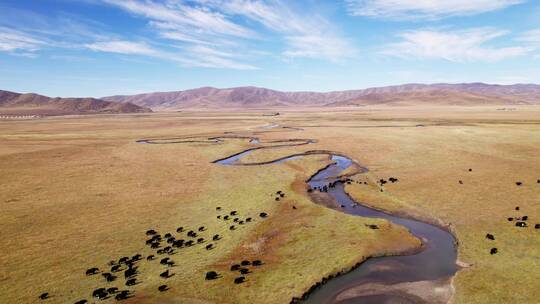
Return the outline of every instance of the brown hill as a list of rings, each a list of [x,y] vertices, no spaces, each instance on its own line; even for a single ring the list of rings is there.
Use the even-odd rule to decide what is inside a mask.
[[[477,94],[466,92],[458,92],[450,90],[440,89],[433,90],[406,92],[401,93],[377,92],[366,94],[354,99],[336,102],[325,105],[328,106],[360,106],[382,104],[401,106],[428,105],[451,106],[468,106],[491,105],[507,105],[530,104],[527,102],[503,96],[490,96]]]
[[[152,112],[149,108],[142,107],[128,102],[124,103],[115,102],[92,98],[52,98],[45,96],[31,93],[23,94],[0,90],[0,114],[9,115],[61,115],[84,114],[129,113],[139,113]]]
[[[181,108],[202,107],[261,107],[284,106],[289,105],[288,99],[285,93],[268,89],[253,87],[248,87],[224,89],[220,89],[209,87],[201,87],[203,88],[192,89],[184,91],[150,93],[128,96],[117,96],[103,97],[104,100],[119,102],[130,102],[139,105],[149,107],[155,110],[172,110]]]
[[[532,84],[500,85],[494,85],[479,83],[461,84],[411,84],[354,90],[339,91],[322,93],[316,92],[283,92],[264,88],[252,87],[242,87],[222,89],[207,87],[182,91],[149,93],[129,96],[117,96],[103,97],[104,100],[119,102],[128,102],[158,110],[173,110],[185,108],[203,107],[208,108],[235,107],[263,107],[286,106],[345,106],[379,104],[402,105],[462,105],[469,106],[494,104],[492,105],[540,104],[540,86]]]

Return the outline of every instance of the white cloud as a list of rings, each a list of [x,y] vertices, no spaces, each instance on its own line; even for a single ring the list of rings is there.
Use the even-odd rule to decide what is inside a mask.
[[[0,51],[6,52],[10,52],[14,54],[18,51],[24,51],[18,55],[29,57],[36,56],[30,53],[39,50],[43,46],[47,44],[45,41],[38,39],[27,33],[15,30],[5,27],[0,27]]]
[[[147,18],[158,23],[152,23],[164,26],[181,33],[187,37],[191,37],[194,34],[198,34],[203,33],[209,35],[224,35],[247,38],[255,36],[255,33],[249,29],[230,21],[222,14],[218,12],[209,10],[203,7],[195,7],[183,4],[177,1],[169,1],[162,3],[151,1],[117,0],[103,0],[104,2],[118,7],[136,15]]]
[[[353,57],[356,53],[355,49],[345,41],[339,38],[327,37],[320,35],[302,35],[298,36],[291,36],[285,37],[290,47],[283,54],[288,57],[324,58],[334,61],[347,57]]]
[[[147,55],[176,61],[188,66],[240,69],[255,69],[251,64],[243,63],[245,59],[241,52],[231,53],[228,49],[237,39],[252,39],[257,37],[257,33],[232,21],[224,14],[219,11],[203,6],[188,5],[180,1],[166,1],[162,2],[154,1],[116,0],[101,0],[108,4],[119,8],[137,16],[148,20],[148,24],[158,33],[158,37],[169,41],[169,43],[161,41],[159,55],[151,54]],[[164,50],[171,47],[176,48],[176,53]],[[148,49],[136,49],[142,52],[148,52]],[[173,40],[176,44],[170,44]]]
[[[465,16],[478,14],[497,10],[501,9],[524,2],[526,0],[345,0],[349,14],[356,16],[362,16],[386,18],[409,19],[436,19],[453,16]]]
[[[508,34],[507,32],[491,28],[476,28],[472,29],[451,31],[421,30],[410,31],[400,34],[401,41],[386,45],[382,53],[394,56],[408,58],[433,59],[442,59],[457,62],[484,61],[495,61],[527,54],[534,48],[523,46],[498,47],[486,45],[486,43]]]
[[[540,29],[535,29],[526,32],[518,36],[517,39],[519,41],[525,42],[536,45],[540,45]]]
[[[253,65],[238,63],[226,57],[233,57],[233,54],[223,52],[212,49],[208,47],[194,47],[186,54],[182,54],[161,50],[151,46],[144,42],[120,41],[103,41],[83,45],[89,49],[95,51],[131,55],[138,55],[147,56],[177,62],[185,66],[198,67],[219,68],[242,69],[255,69]]]
[[[288,33],[294,32],[299,33],[305,33],[317,31],[317,27],[323,27],[327,26],[327,22],[319,16],[303,16],[293,11],[281,1],[236,0],[204,0],[199,2],[201,2],[223,10],[229,14],[241,15],[262,24],[267,28],[277,32]]]
[[[109,41],[105,42],[97,42],[83,45],[87,48],[94,51],[110,52],[112,53],[127,54],[142,55],[159,57],[160,52],[147,45],[146,43],[125,41]]]
[[[219,56],[213,56],[231,60],[244,61],[246,53],[254,54],[253,47],[246,49],[246,41],[267,41],[271,35],[264,30],[280,34],[285,46],[282,54],[288,57],[305,57],[323,59],[335,61],[349,57],[354,53],[354,48],[347,39],[338,35],[326,19],[316,14],[302,14],[292,9],[289,3],[277,0],[194,0],[189,3],[181,1],[172,0],[161,2],[149,0],[145,1],[127,0],[100,0],[106,3],[120,8],[135,15],[149,20],[149,25],[158,32],[159,37],[180,43],[190,45],[211,47],[220,52],[231,53],[231,49],[236,50],[236,58]],[[326,44],[322,43],[324,39],[334,42]],[[316,44],[306,44],[311,42]],[[189,47],[185,50],[193,49]]]
[[[527,44],[536,49],[540,48],[540,27],[539,29],[535,29],[527,31],[523,33],[516,38],[516,40]],[[537,54],[532,57],[536,60],[540,59],[540,54]]]
[[[199,3],[221,10],[226,14],[240,16],[262,25],[269,30],[283,35],[283,39],[286,44],[283,55],[287,57],[303,57],[336,61],[354,56],[356,53],[355,47],[346,38],[339,35],[328,20],[314,12],[309,12],[301,13],[292,9],[287,3],[279,0],[262,1],[260,0],[199,0]]]

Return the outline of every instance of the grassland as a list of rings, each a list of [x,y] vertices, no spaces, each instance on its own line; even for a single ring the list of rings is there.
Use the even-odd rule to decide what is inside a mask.
[[[369,186],[355,184],[347,185],[346,190],[357,200],[379,208],[424,219],[444,225],[449,224],[459,240],[459,257],[461,264],[469,266],[458,273],[453,283],[456,289],[453,303],[536,303],[540,297],[537,278],[540,274],[540,231],[531,227],[540,222],[540,157],[540,109],[532,107],[504,113],[493,108],[447,108],[443,109],[395,108],[381,108],[355,112],[315,114],[316,118],[308,120],[303,116],[291,117],[291,121],[298,120],[297,125],[304,126],[303,136],[316,138],[320,141],[310,148],[330,147],[335,151],[345,153],[370,169],[369,174],[359,175],[355,179],[369,182]],[[529,228],[517,228],[507,217],[520,217],[528,214]],[[399,177],[400,183],[385,185],[382,193],[375,181],[391,176]],[[495,235],[495,242],[485,239],[487,232]],[[498,248],[499,254],[490,256],[489,252],[492,247]],[[520,180],[523,186],[515,185]]]
[[[206,251],[203,245],[181,250],[170,258],[177,264],[171,270],[175,275],[166,280],[158,276],[165,269],[158,261],[140,262],[139,284],[134,287],[135,295],[125,303],[287,303],[293,296],[298,296],[323,277],[349,267],[369,256],[402,252],[418,246],[418,241],[402,228],[383,221],[353,217],[313,204],[306,195],[304,180],[329,161],[315,156],[278,165],[259,167],[227,167],[211,164],[211,161],[253,146],[244,140],[230,140],[221,144],[202,143],[159,145],[136,144],[135,140],[143,138],[216,135],[228,131],[242,133],[251,132],[268,123],[259,113],[222,114],[194,112],[192,113],[50,118],[41,120],[0,122],[1,211],[0,299],[6,303],[35,303],[42,292],[50,292],[48,303],[71,303],[81,299],[90,299],[92,290],[102,286],[123,288],[124,277],[107,284],[100,276],[84,277],[85,269],[92,267],[104,268],[110,260],[139,253],[145,256],[156,253],[145,245],[145,231],[151,228],[163,233],[174,232],[179,225],[191,229],[204,225],[208,230],[201,235],[207,239],[216,233],[223,236],[214,249]],[[228,268],[244,259],[261,259],[264,264],[247,276],[247,282],[240,285],[233,284],[234,275]],[[241,216],[252,216],[256,220],[230,232],[229,225],[217,219],[217,205],[225,211],[237,210]],[[205,281],[204,274],[212,269],[223,276],[215,281]],[[258,135],[270,139],[288,137],[287,131]],[[286,199],[276,204],[273,195],[278,189],[286,192]],[[377,231],[366,228],[365,223],[376,223],[383,228]],[[156,287],[166,283],[171,289],[161,294]],[[270,215],[265,220],[256,216],[263,211]]]
[[[319,156],[262,167],[221,167],[211,161],[254,146],[243,140],[230,140],[221,144],[202,143],[159,145],[136,144],[135,140],[143,138],[219,135],[226,131],[241,135],[265,131],[257,136],[266,141],[288,138],[312,138],[318,141],[310,145],[258,151],[245,158],[245,162],[261,162],[308,150],[325,149],[345,154],[369,168],[371,172],[352,178],[370,181],[369,185],[349,184],[346,189],[354,198],[375,207],[451,225],[459,241],[459,259],[466,267],[455,276],[453,303],[536,303],[540,296],[537,279],[540,274],[540,231],[533,228],[516,228],[506,217],[529,215],[529,227],[540,221],[540,110],[536,107],[519,107],[514,111],[497,111],[495,107],[445,108],[366,107],[353,110],[327,110],[298,109],[282,111],[281,116],[263,117],[260,111],[221,113],[198,111],[181,113],[52,118],[43,120],[0,122],[0,198],[0,227],[3,236],[0,240],[0,298],[7,303],[34,303],[42,290],[52,293],[51,303],[68,303],[83,298],[89,299],[91,290],[103,285],[103,279],[84,277],[85,269],[93,266],[102,267],[111,259],[126,255],[152,253],[144,244],[146,229],[153,228],[163,233],[182,227],[208,226],[208,236],[218,233],[224,236],[215,249],[191,248],[170,257],[179,265],[173,269],[176,275],[166,281],[171,288],[167,293],[159,293],[156,288],[165,281],[157,276],[162,269],[157,262],[141,262],[141,283],[128,303],[283,303],[302,293],[321,278],[373,255],[393,253],[416,247],[419,242],[401,228],[378,220],[353,217],[313,204],[306,195],[304,180],[329,161]],[[254,217],[262,210],[271,215],[234,231],[216,219],[216,206]],[[243,259],[261,259],[266,263],[250,275],[246,284],[234,285],[228,266]],[[399,183],[384,186],[384,193],[374,181],[391,176],[399,177]],[[214,281],[204,281],[204,272],[217,270],[223,277]],[[285,201],[276,204],[272,194],[281,189],[287,194]],[[271,123],[304,129],[260,128]],[[383,229],[375,231],[365,228],[364,223],[378,223]],[[486,232],[494,234],[495,242],[485,239]],[[500,249],[497,255],[488,254],[491,247]]]

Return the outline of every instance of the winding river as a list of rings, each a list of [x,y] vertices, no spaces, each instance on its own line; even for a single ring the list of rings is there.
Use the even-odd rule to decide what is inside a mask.
[[[367,207],[360,202],[356,202],[346,193],[343,182],[336,182],[344,180],[343,172],[353,166],[360,173],[368,171],[346,156],[326,151],[309,151],[262,163],[242,163],[240,159],[256,150],[277,148],[287,146],[305,145],[315,141],[302,139],[272,141],[273,145],[255,147],[216,161],[213,163],[229,166],[244,166],[267,165],[284,162],[309,155],[327,155],[333,160],[332,164],[320,170],[306,182],[311,189],[319,189],[334,182],[335,187],[328,187],[328,191],[316,196],[310,196],[315,203],[321,203],[320,198],[337,203],[336,210],[358,216],[385,219],[408,228],[412,234],[422,240],[423,245],[419,252],[408,255],[371,258],[350,272],[331,279],[306,293],[302,299],[292,302],[313,303],[338,303],[342,304],[357,303],[367,304],[376,303],[447,303],[452,294],[451,279],[458,269],[456,262],[457,256],[456,241],[451,233],[434,225],[413,219],[401,217]],[[205,142],[220,142],[228,138],[247,139],[254,145],[262,142],[256,137],[229,137],[210,137]],[[155,143],[201,142],[193,139],[182,140],[141,140],[140,143]]]

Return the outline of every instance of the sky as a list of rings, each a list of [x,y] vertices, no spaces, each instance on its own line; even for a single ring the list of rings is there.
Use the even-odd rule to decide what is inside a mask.
[[[332,91],[409,83],[480,82],[504,84],[523,83],[540,83],[540,0],[336,0],[332,1],[290,0],[54,0],[0,0],[0,89],[19,92],[33,92],[50,96],[103,96],[161,91],[174,91],[207,86],[219,87],[256,86],[286,91]]]

